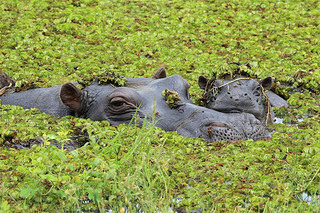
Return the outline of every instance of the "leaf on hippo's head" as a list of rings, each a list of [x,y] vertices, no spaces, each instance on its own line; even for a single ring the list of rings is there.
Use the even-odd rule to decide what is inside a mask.
[[[92,82],[96,82],[100,85],[106,85],[111,84],[118,87],[125,86],[127,80],[126,78],[111,71],[106,71],[102,73],[101,74],[95,75],[89,78],[79,80],[78,82],[84,87],[85,87],[89,86]]]
[[[245,77],[257,79],[258,77],[256,71],[257,70],[252,69],[252,67],[250,63],[248,62],[243,63],[239,62],[228,62],[225,66],[221,66],[218,71],[215,72],[214,77],[216,78],[230,80],[236,78]]]
[[[176,108],[184,104],[181,103],[181,98],[177,92],[175,91],[171,91],[168,89],[166,89],[162,91],[162,95],[165,99],[167,104],[168,104],[170,108]]]
[[[113,73],[115,72],[106,71],[106,72],[97,76],[96,75],[96,80],[97,80],[99,85],[103,85],[112,84],[116,86],[125,86],[127,79],[120,75]]]

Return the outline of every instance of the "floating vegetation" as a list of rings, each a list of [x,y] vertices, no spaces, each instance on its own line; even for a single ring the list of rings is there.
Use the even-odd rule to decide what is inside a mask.
[[[166,102],[169,106],[171,108],[177,108],[182,105],[180,96],[179,95],[176,91],[171,91],[167,89],[166,89],[162,91],[162,95],[166,101]]]
[[[106,74],[106,70],[125,77],[151,77],[158,66],[165,66],[169,76],[177,73],[189,81],[191,98],[195,101],[201,98],[202,90],[196,85],[199,75],[220,77],[226,74],[248,73],[249,77],[261,79],[270,76],[275,79],[275,92],[288,100],[289,109],[274,108],[276,115],[283,117],[283,123],[270,126],[274,132],[271,139],[254,141],[250,140],[233,142],[222,141],[208,145],[205,140],[194,138],[185,138],[173,132],[166,132],[154,127],[138,128],[126,125],[112,126],[106,121],[98,122],[71,117],[58,118],[42,113],[35,109],[24,110],[20,107],[0,105],[0,212],[68,212],[97,210],[104,212],[111,209],[115,212],[136,212],[137,203],[143,212],[165,212],[169,209],[190,212],[201,208],[208,212],[320,212],[317,202],[320,186],[319,170],[320,166],[320,120],[319,116],[320,88],[319,2],[311,0],[299,1],[221,1],[113,1],[82,0],[76,1],[11,0],[0,2],[0,70],[16,81],[15,87],[27,89],[37,87],[46,87],[84,80],[84,85],[88,85],[102,74],[101,83],[109,83],[120,86],[125,84],[124,79]],[[90,142],[76,150],[67,152],[54,146],[43,147],[36,144],[29,149],[16,150],[5,147],[5,143],[27,142],[38,137],[67,144],[76,126],[87,132],[85,140]],[[305,192],[313,196],[312,201],[308,198],[296,199]],[[171,202],[177,197],[182,199],[177,202]]]
[[[77,82],[84,87],[85,87],[89,86],[92,82],[96,82],[100,85],[106,85],[110,84],[118,87],[125,86],[127,79],[124,77],[120,75],[110,71],[106,71],[101,74],[95,75],[92,77],[86,79],[82,79]]]

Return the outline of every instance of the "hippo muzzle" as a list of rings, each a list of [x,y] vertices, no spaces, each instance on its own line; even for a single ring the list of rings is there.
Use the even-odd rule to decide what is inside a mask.
[[[178,124],[174,130],[180,134],[184,136],[204,138],[208,141],[215,141],[226,140],[230,141],[243,140],[251,138],[257,140],[257,139],[266,138],[270,137],[270,135],[263,123],[262,123],[251,114],[245,113],[234,113],[230,114],[222,113],[202,107],[200,107],[190,104],[186,104],[184,107],[184,112],[193,111],[187,117]]]

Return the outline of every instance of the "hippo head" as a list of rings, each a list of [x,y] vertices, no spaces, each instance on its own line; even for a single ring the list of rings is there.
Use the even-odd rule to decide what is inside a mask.
[[[166,114],[170,112],[170,110],[162,95],[162,91],[168,88],[177,92],[182,97],[181,102],[186,103],[192,103],[189,98],[189,91],[188,93],[189,83],[179,75],[167,77],[164,69],[160,69],[152,78],[128,78],[125,87],[116,87],[109,85],[104,85],[102,86],[95,82],[83,90],[78,89],[73,83],[67,83],[61,86],[60,97],[63,103],[73,111],[77,117],[89,118],[93,120],[108,120],[113,125],[117,125],[121,123],[129,123],[135,114],[141,122],[145,117],[150,118],[154,115],[160,119]]]
[[[208,108],[227,113],[242,112],[250,113],[255,116],[258,120],[263,121],[268,118],[269,122],[272,122],[270,118],[270,107],[267,96],[264,92],[265,89],[270,89],[272,85],[272,77],[267,77],[259,81],[253,79],[247,78],[238,78],[230,80],[222,80],[212,79],[210,80],[203,76],[199,76],[198,83],[200,88],[205,90],[204,101],[205,106]]]
[[[264,125],[251,114],[243,113],[238,113],[228,114],[195,105],[191,102],[188,91],[189,87],[189,83],[179,75],[175,75],[168,77],[162,68],[151,78],[140,78],[128,79],[125,87],[102,86],[94,83],[83,90],[79,90],[74,84],[70,83],[62,85],[60,92],[60,97],[63,103],[71,109],[77,117],[89,118],[93,120],[107,120],[113,125],[117,125],[123,123],[129,124],[133,117],[137,126],[142,126],[144,118],[149,123],[154,122],[156,126],[168,131],[176,131],[183,136],[198,137],[204,138],[208,141],[229,140],[238,140],[251,138],[256,139],[270,136],[269,135]],[[176,104],[170,105],[163,92],[170,91],[177,96]]]

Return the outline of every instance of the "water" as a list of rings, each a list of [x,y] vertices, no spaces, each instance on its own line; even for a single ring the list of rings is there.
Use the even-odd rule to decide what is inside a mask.
[[[274,119],[274,123],[277,124],[283,124],[283,118],[275,117]],[[305,118],[308,118],[308,116],[300,118],[297,119],[298,123],[302,122]]]
[[[297,197],[298,201],[305,202],[309,205],[320,205],[320,195],[311,195],[308,193],[305,192],[303,193],[299,196]]]
[[[277,117],[274,118],[274,123],[277,124],[283,124],[283,120],[284,119]]]

